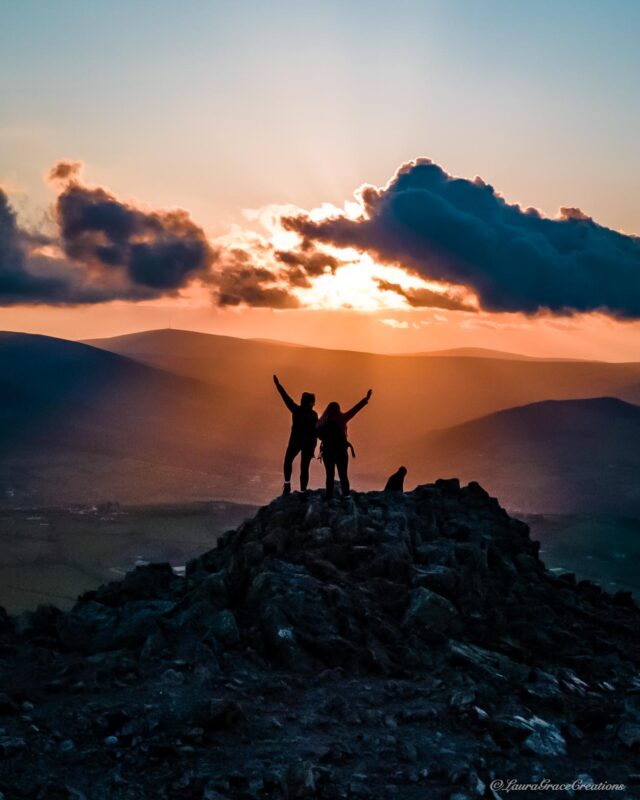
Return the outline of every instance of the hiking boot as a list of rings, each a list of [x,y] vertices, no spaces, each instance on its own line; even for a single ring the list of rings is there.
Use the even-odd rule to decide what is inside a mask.
[[[291,493],[291,486],[290,482],[285,482],[283,488],[282,496],[290,495]]]

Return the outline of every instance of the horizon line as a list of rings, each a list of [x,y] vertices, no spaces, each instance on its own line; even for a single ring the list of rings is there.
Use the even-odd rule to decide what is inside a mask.
[[[494,360],[575,362],[586,363],[627,364],[636,364],[640,361],[595,359],[566,356],[534,355],[490,348],[466,346],[433,350],[398,352],[386,352],[345,347],[341,348],[327,347],[265,337],[235,336],[199,330],[169,327],[127,331],[109,336],[78,338],[69,338],[42,333],[5,329],[0,330],[0,334],[15,333],[27,336],[37,336],[64,341],[70,341],[93,346],[98,342],[106,342],[121,338],[147,334],[168,333],[187,334],[218,339],[224,339],[312,350],[320,350],[338,353],[350,353],[368,356],[399,358],[444,357]]]

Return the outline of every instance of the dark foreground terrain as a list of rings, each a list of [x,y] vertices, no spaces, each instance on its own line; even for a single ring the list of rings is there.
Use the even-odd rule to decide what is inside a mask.
[[[495,781],[625,784],[626,789],[576,792],[573,796],[638,798],[640,792],[640,613],[627,594],[608,595],[593,583],[547,573],[526,525],[513,519],[475,483],[461,489],[457,481],[441,481],[399,496],[371,493],[325,503],[320,493],[280,498],[218,542],[217,548],[190,562],[184,579],[164,564],[140,567],[120,581],[85,594],[68,614],[48,606],[16,618],[0,616],[0,791],[5,798],[123,800],[172,798],[190,800],[283,800],[291,798],[400,798],[404,800],[572,796],[562,790],[504,792]]]

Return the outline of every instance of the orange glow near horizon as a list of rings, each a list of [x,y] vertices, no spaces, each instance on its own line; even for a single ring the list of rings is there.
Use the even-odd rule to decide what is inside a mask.
[[[219,309],[203,302],[198,305],[183,301],[157,301],[138,305],[116,302],[94,307],[59,308],[43,306],[6,308],[0,311],[0,329],[43,334],[77,340],[115,336],[152,329],[173,328],[244,338],[262,338],[309,346],[393,354],[424,352],[451,348],[480,347],[540,357],[558,357],[613,361],[640,361],[640,322],[620,322],[602,315],[577,315],[569,318],[443,311],[436,309],[384,309],[366,312],[350,310],[278,310],[245,308]]]
[[[219,308],[212,301],[211,288],[206,282],[192,283],[172,297],[134,303],[122,301],[83,306],[20,306],[0,308],[0,329],[38,333],[76,340],[114,336],[144,330],[170,327],[245,338],[264,338],[303,345],[384,353],[414,353],[466,347],[485,348],[541,357],[556,357],[619,361],[640,361],[640,322],[625,322],[600,314],[578,314],[563,317],[544,314],[529,316],[519,313],[490,313],[479,310],[477,300],[465,287],[444,285],[424,278],[399,266],[378,263],[370,256],[353,249],[321,245],[318,250],[336,258],[338,266],[310,278],[310,286],[287,286],[302,307],[284,310],[241,306]],[[284,280],[278,273],[278,250],[294,252],[302,246],[299,236],[283,228],[280,217],[302,211],[297,206],[272,205],[244,212],[245,226],[234,225],[226,234],[210,239],[213,248],[246,250],[255,266],[274,272],[275,285]],[[365,213],[360,202],[348,201],[341,207],[325,203],[305,213],[315,221],[342,214],[353,219]],[[412,306],[405,293],[435,292],[435,307]],[[61,250],[53,244],[39,245],[39,252],[51,258],[63,258]],[[457,305],[463,304],[463,310],[451,310]]]

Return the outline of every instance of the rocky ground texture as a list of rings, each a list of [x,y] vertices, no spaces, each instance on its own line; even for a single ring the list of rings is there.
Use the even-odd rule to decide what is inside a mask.
[[[628,594],[607,595],[592,583],[547,573],[525,524],[513,519],[479,485],[448,480],[404,494],[367,493],[326,503],[319,491],[279,498],[218,541],[217,547],[188,564],[186,577],[177,577],[167,564],[138,568],[122,580],[83,595],[68,614],[49,606],[13,619],[0,612],[0,799],[91,800],[292,800],[299,798],[406,800],[525,797],[640,797],[640,613]],[[505,792],[509,779],[522,784],[546,779],[557,785],[570,782],[624,784],[626,789]]]

